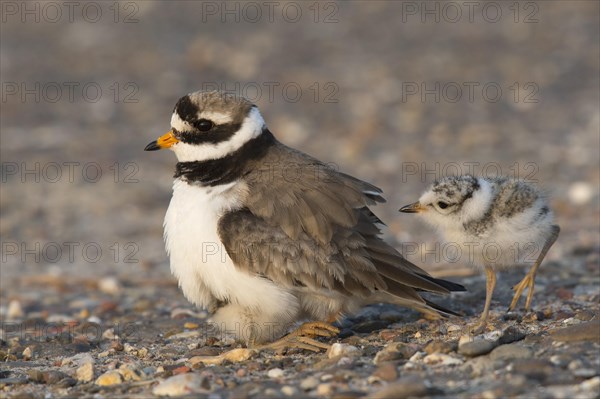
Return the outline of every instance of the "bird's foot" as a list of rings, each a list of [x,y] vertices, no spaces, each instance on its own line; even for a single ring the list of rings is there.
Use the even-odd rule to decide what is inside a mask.
[[[329,324],[322,322],[309,322],[303,324],[295,330],[277,341],[257,347],[257,349],[270,349],[278,352],[294,348],[303,349],[317,352],[329,349],[329,345],[315,340],[316,337],[324,337],[331,338],[339,333],[339,329]]]
[[[535,282],[535,276],[529,273],[517,284],[513,288],[515,293],[511,303],[508,309],[509,312],[514,310],[523,292],[527,287],[528,293],[525,306],[525,310],[529,310],[533,294]]]
[[[487,324],[488,326],[487,321],[480,321],[477,323],[469,327],[469,334],[472,335],[478,335],[484,333],[486,330]]]

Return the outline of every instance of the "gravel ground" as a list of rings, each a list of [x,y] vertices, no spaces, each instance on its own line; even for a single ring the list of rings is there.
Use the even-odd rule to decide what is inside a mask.
[[[1,3],[0,54],[2,93],[0,124],[1,183],[0,188],[0,397],[144,397],[192,394],[196,397],[348,397],[581,398],[600,397],[600,4],[596,1],[478,2],[471,14],[464,2],[278,2],[270,15],[267,3],[145,1],[76,3],[71,14],[62,2]],[[384,189],[388,203],[374,209],[387,224],[386,239],[431,273],[464,284],[469,290],[438,301],[465,315],[437,321],[425,320],[413,311],[383,305],[370,307],[340,322],[341,333],[328,353],[236,351],[208,361],[236,346],[226,337],[211,335],[203,311],[189,305],[170,276],[162,239],[162,220],[169,200],[174,157],[168,153],[143,153],[143,146],[165,132],[176,99],[189,91],[216,87],[245,94],[258,104],[271,130],[283,141]],[[483,309],[485,277],[445,257],[433,232],[413,217],[397,213],[398,207],[414,201],[435,176],[457,172],[516,175],[539,184],[549,195],[562,233],[539,270],[532,312],[506,313],[513,287],[525,274],[524,268],[500,274],[492,306],[493,323],[485,334],[471,338],[467,331]]]

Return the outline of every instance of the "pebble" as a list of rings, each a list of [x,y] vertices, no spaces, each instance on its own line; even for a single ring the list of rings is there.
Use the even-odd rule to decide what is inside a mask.
[[[570,362],[567,367],[571,372],[574,376],[578,377],[587,378],[593,377],[599,374],[600,372],[592,367],[588,364],[579,359],[577,359]]]
[[[305,391],[309,391],[315,389],[319,384],[319,379],[313,376],[311,376],[302,380],[299,385],[301,389]]]
[[[584,311],[577,312],[574,317],[582,321],[587,321],[591,320],[596,316],[595,313],[589,310],[582,310]]]
[[[225,361],[229,361],[233,363],[246,361],[256,354],[255,350],[244,348],[236,348],[223,353],[217,356],[195,356],[189,359],[188,362],[193,365],[200,363],[215,365],[221,364]]]
[[[33,356],[33,352],[31,348],[32,347],[27,347],[23,350],[22,355],[23,359],[26,360],[30,360]]]
[[[118,295],[122,289],[120,284],[117,278],[113,277],[103,277],[98,282],[98,289],[102,292],[112,295]]]
[[[458,353],[466,356],[473,357],[484,355],[490,352],[497,346],[497,342],[487,340],[483,339],[474,339],[476,340],[465,341],[461,340],[458,347]]]
[[[107,340],[116,340],[119,338],[116,334],[115,336],[114,329],[112,328],[108,328],[110,329],[106,329],[102,334],[102,338],[106,339]]]
[[[554,355],[549,358],[550,362],[559,367],[567,367],[567,366],[571,360],[571,357],[563,354],[564,355]]]
[[[75,365],[80,366],[86,363],[91,363],[95,362],[91,354],[87,353],[79,353],[69,357],[65,358],[60,362],[61,366]]]
[[[316,390],[316,394],[319,396],[330,396],[334,391],[334,389],[333,384],[329,383],[322,383],[317,386]]]
[[[179,396],[202,393],[209,393],[203,386],[205,385],[205,378],[196,373],[187,373],[185,374],[180,374],[169,378],[161,382],[153,388],[152,393],[157,396]]]
[[[587,341],[600,343],[600,319],[596,319],[571,326],[552,330],[549,331],[552,338],[556,341],[568,342]]]
[[[236,371],[236,376],[240,378],[241,378],[247,375],[247,370],[245,368],[241,368]]]
[[[423,362],[430,365],[443,366],[450,366],[459,365],[464,363],[464,361],[458,358],[451,356],[447,354],[439,353],[435,353],[428,355],[423,358]]]
[[[287,385],[281,388],[281,391],[284,395],[289,396],[296,396],[298,393],[297,389],[291,386]]]
[[[148,353],[148,349],[143,347],[141,348],[137,348],[127,343],[126,342],[123,346],[123,350],[127,353],[129,353],[140,358],[144,358],[146,357]]]
[[[510,326],[504,330],[498,340],[498,345],[503,345],[519,341],[524,339],[527,335],[526,333],[514,326]]]
[[[519,344],[508,344],[497,347],[491,352],[490,357],[493,361],[500,360],[524,359],[533,357],[533,351],[527,347]]]
[[[6,315],[7,319],[12,320],[22,318],[26,315],[25,314],[22,308],[20,301],[16,300],[11,300],[9,303]]]
[[[395,399],[409,397],[422,397],[428,395],[429,391],[424,381],[418,378],[406,378],[391,384],[368,396],[373,399]]]
[[[361,353],[360,349],[354,346],[346,344],[340,343],[333,343],[327,352],[328,358],[331,359],[340,356],[359,356]]]
[[[401,343],[390,343],[383,349],[376,354],[373,360],[374,364],[378,365],[383,362],[405,359],[411,358],[420,348],[416,345]]]
[[[279,378],[283,377],[284,373],[284,372],[282,369],[278,368],[275,368],[268,370],[267,375],[270,378]]]
[[[140,370],[136,367],[132,365],[128,364],[122,364],[119,368],[118,372],[120,373],[124,381],[141,381],[146,377],[144,372]],[[174,375],[176,370],[173,370]]]
[[[40,370],[36,369],[32,369],[27,371],[28,376],[31,381],[38,382],[40,383],[43,382],[43,374]]]
[[[527,377],[528,380],[531,379],[543,382],[552,376],[556,372],[553,364],[548,361],[540,359],[518,359],[508,367],[508,371]]]
[[[583,181],[579,181],[571,184],[568,190],[568,195],[571,202],[576,205],[583,205],[589,202],[593,197],[597,191],[592,185],[587,182]]]
[[[95,384],[101,386],[108,386],[120,384],[122,383],[122,379],[121,375],[118,371],[112,370],[101,375],[96,379]]]
[[[456,351],[457,347],[457,343],[453,341],[449,342],[445,341],[432,341],[424,347],[424,351],[428,354],[437,353],[450,353]]]
[[[59,371],[55,371],[51,370],[52,371],[46,371],[42,373],[43,381],[44,383],[49,384],[56,384],[64,379],[69,377],[68,375],[64,373]]]
[[[180,366],[178,367],[177,367],[172,370],[172,374],[175,375],[180,374],[187,373],[191,371],[191,368],[190,368],[186,366]]]
[[[372,377],[381,380],[388,382],[396,380],[398,378],[398,374],[396,364],[392,362],[382,363],[372,374]]]
[[[194,312],[193,310],[182,308],[176,308],[171,311],[171,313],[170,317],[174,319],[179,319],[183,318],[192,317],[201,319],[205,318],[207,315],[206,311]]]
[[[196,338],[200,336],[201,332],[198,330],[188,330],[190,331],[186,331],[178,333],[173,334],[169,336],[169,340],[176,340],[185,339]]]
[[[81,382],[87,383],[92,381],[94,377],[94,366],[93,362],[86,362],[76,370],[76,379]]]

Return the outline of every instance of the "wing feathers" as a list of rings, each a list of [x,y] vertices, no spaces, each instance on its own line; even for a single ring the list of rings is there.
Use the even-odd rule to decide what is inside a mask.
[[[371,212],[367,205],[384,202],[381,190],[375,186],[334,170],[308,156],[278,144],[269,151],[260,165],[250,165],[252,169],[262,171],[265,165],[269,165],[268,178],[256,178],[248,181],[248,192],[253,194],[245,199],[246,208],[225,214],[219,221],[219,235],[236,267],[249,273],[263,276],[287,287],[301,287],[318,293],[322,290],[333,290],[349,297],[363,297],[366,301],[377,299],[412,307],[424,312],[438,313],[421,298],[418,291],[445,293],[461,289],[459,285],[434,278],[407,260],[379,237],[381,220]],[[285,166],[294,163],[302,172],[302,177],[293,181],[286,179]]]

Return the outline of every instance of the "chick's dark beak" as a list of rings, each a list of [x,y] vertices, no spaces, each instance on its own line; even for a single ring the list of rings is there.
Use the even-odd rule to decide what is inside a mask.
[[[421,202],[416,202],[411,204],[404,206],[398,210],[401,212],[406,213],[417,213],[421,212],[426,209],[419,203]]]

